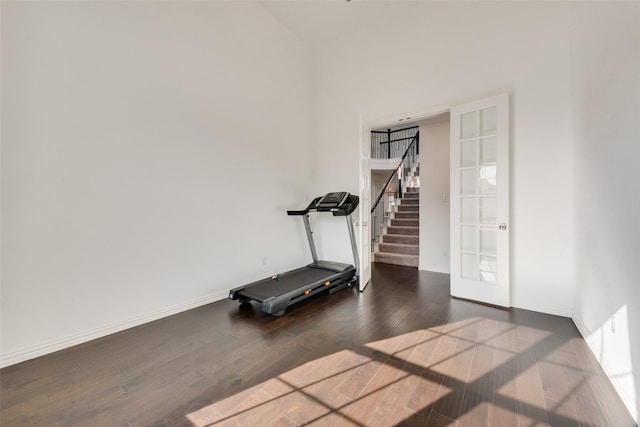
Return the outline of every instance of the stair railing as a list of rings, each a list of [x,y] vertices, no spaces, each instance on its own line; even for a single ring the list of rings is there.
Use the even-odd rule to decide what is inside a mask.
[[[375,244],[379,243],[392,209],[396,204],[395,200],[402,198],[402,194],[410,187],[410,180],[415,169],[418,159],[419,132],[417,132],[406,149],[397,167],[393,171],[382,188],[371,209],[371,244],[372,252],[375,252]],[[388,190],[389,185],[396,178],[398,185],[397,193]],[[383,197],[385,194],[393,196],[387,197]]]
[[[413,140],[419,126],[414,126],[395,130],[388,129],[384,131],[371,131],[371,158],[398,158],[405,152],[409,145]]]

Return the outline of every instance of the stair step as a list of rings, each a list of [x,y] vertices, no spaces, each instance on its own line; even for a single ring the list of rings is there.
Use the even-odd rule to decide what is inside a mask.
[[[374,262],[414,267],[418,267],[419,256],[414,255],[409,255],[390,253],[382,252],[378,252],[374,254]]]
[[[386,253],[393,253],[409,255],[419,255],[419,246],[417,245],[404,244],[394,243],[379,243],[379,251]]]
[[[419,219],[419,212],[417,211],[408,211],[404,212],[396,212],[395,214],[395,218],[398,219]]]
[[[407,192],[411,193],[414,192],[419,192],[419,187],[409,187],[408,189],[407,187]]]
[[[419,191],[415,192],[405,192],[403,195],[403,200],[406,199],[419,199]]]
[[[391,234],[387,234],[382,236],[382,241],[385,243],[397,243],[404,244],[419,245],[419,235],[409,235]]]
[[[419,227],[419,219],[415,219],[409,218],[411,219],[403,218],[393,218],[395,219],[391,219],[391,226],[402,226],[415,227]]]
[[[398,211],[402,211],[407,212],[407,211],[418,212],[419,210],[419,205],[404,204],[400,204],[399,206],[398,204]]]
[[[419,204],[419,198],[404,197],[401,202],[401,204],[410,205],[414,205]]]
[[[419,227],[405,226],[389,226],[386,231],[390,234],[415,235],[419,235]]]

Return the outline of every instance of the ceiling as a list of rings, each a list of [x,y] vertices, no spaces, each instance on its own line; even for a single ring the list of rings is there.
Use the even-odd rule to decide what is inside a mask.
[[[283,1],[273,0],[266,0],[260,2],[268,12],[310,46],[316,48],[328,43],[343,39],[370,29],[388,27],[390,23],[411,15],[411,11],[419,2],[379,1],[356,0],[352,1],[337,0]]]

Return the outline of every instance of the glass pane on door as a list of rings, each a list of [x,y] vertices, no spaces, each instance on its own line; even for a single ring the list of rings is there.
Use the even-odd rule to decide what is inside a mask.
[[[496,132],[497,119],[495,106],[490,108],[484,109],[480,111],[480,134],[484,136],[485,135],[495,134]]]
[[[478,134],[477,111],[472,111],[461,116],[461,122],[460,133],[461,139],[466,139],[476,137]]]
[[[492,256],[480,256],[480,277],[481,281],[493,284],[497,284],[497,258]]]
[[[497,237],[496,235],[497,231],[494,229],[484,229],[480,231],[480,244],[479,249],[481,253],[485,254],[496,255]]]
[[[473,280],[477,280],[478,276],[478,266],[477,255],[473,254],[469,254],[463,253],[461,257],[461,274],[462,278]]]
[[[460,166],[463,167],[475,166],[477,163],[477,150],[478,144],[474,139],[469,141],[465,141],[461,143],[461,157]]]
[[[494,136],[481,139],[480,144],[480,164],[483,165],[495,164],[497,155],[497,138]]]
[[[478,224],[477,202],[477,198],[472,197],[461,199],[461,222],[465,224]]]
[[[467,252],[473,252],[477,251],[477,226],[461,226],[461,250]]]

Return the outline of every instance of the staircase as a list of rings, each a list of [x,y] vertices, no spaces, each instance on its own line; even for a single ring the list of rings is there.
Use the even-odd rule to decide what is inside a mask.
[[[394,213],[378,247],[378,251],[374,253],[374,262],[384,263],[414,267],[418,267],[419,256],[419,172],[417,169],[413,175],[411,184],[417,186],[407,188],[399,202],[397,209]]]

